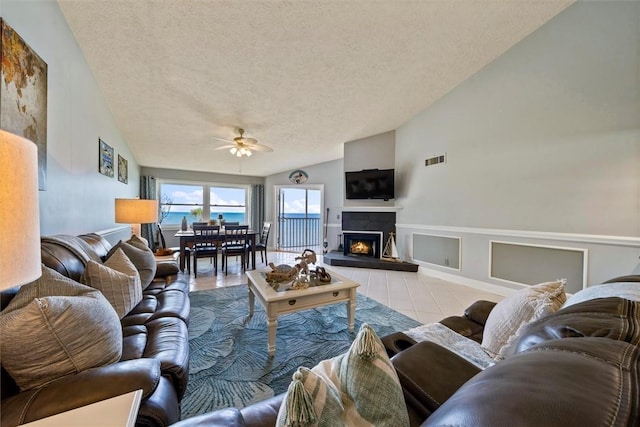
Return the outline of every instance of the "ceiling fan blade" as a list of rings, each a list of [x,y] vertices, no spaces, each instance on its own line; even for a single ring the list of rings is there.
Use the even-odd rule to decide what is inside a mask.
[[[248,148],[252,150],[266,152],[273,152],[273,149],[267,146],[258,144],[252,144],[254,145],[249,145]]]
[[[230,149],[230,148],[239,147],[235,144],[228,144],[230,145],[219,146],[221,147],[216,147],[215,150]]]
[[[227,139],[219,137],[214,136],[210,137],[215,140],[221,141],[229,143],[234,143],[234,141],[232,140]]]

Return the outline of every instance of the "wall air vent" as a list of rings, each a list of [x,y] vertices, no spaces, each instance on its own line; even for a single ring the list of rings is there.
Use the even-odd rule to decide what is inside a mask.
[[[425,166],[430,166],[442,163],[446,163],[446,153],[444,153],[444,154],[432,157],[425,160]]]

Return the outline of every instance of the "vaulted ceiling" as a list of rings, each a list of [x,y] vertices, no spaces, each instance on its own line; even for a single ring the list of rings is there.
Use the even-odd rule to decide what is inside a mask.
[[[114,118],[140,166],[249,175],[264,176],[343,157],[343,143],[398,128],[570,5],[575,0],[258,0],[176,0],[57,0],[111,109]],[[234,138],[237,126],[246,129],[245,135],[273,148],[273,153],[257,153],[240,161],[225,150],[215,150],[225,144],[212,137]]]

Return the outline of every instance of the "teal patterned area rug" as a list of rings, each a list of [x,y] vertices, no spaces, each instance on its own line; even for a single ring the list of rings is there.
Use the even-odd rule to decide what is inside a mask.
[[[266,315],[260,304],[256,301],[254,315],[250,318],[248,314],[248,297],[246,285],[211,290],[190,292],[191,314],[189,329],[190,367],[189,382],[181,404],[183,419],[218,409],[229,407],[243,407],[286,391],[292,375],[299,366],[314,367],[319,361],[339,355],[348,349],[362,323],[369,323],[380,337],[394,332],[407,330],[421,323],[358,293],[354,332],[349,332],[347,324],[346,304],[342,303],[285,315],[279,317],[276,338],[276,351],[273,357],[268,357]]]

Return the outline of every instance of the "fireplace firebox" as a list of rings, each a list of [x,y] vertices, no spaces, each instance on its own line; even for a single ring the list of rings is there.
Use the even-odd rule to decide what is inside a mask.
[[[382,232],[343,232],[344,240],[343,250],[344,255],[348,256],[380,258],[381,254],[381,244]]]

